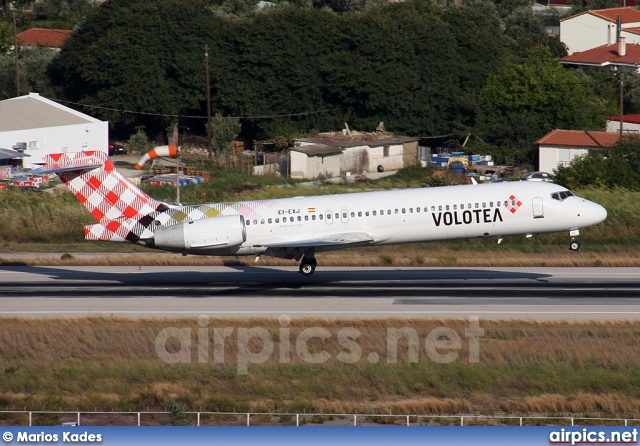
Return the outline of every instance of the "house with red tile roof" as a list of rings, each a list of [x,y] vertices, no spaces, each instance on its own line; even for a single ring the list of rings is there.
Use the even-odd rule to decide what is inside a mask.
[[[566,67],[576,67],[615,70],[622,69],[640,72],[640,44],[626,44],[626,38],[622,37],[618,44],[604,45],[584,51],[566,56],[560,59],[560,63]]]
[[[557,129],[552,131],[534,143],[539,146],[539,170],[545,172],[551,173],[560,166],[564,166],[569,165],[572,160],[577,157],[586,155],[589,150],[609,148],[614,146],[619,138],[619,133],[604,132],[600,131],[576,130],[563,130]]]
[[[18,44],[22,46],[33,47],[49,47],[53,49],[60,49],[67,38],[71,35],[72,31],[70,30],[50,29],[32,28],[17,34]]]
[[[619,15],[621,19],[620,37],[625,37],[627,43],[640,44],[640,11],[631,7],[622,7],[597,10],[589,10],[560,20],[560,40],[567,46],[569,55],[605,45],[610,45],[617,42],[617,22]]]

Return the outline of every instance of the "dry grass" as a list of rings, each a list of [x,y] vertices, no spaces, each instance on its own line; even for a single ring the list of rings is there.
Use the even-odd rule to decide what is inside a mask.
[[[640,323],[480,321],[486,333],[480,340],[480,363],[470,363],[465,321],[408,319],[327,321],[318,319],[296,319],[286,328],[275,319],[209,319],[207,327],[209,357],[206,363],[198,363],[197,319],[137,320],[110,318],[31,320],[8,318],[0,320],[0,408],[59,409],[162,409],[170,397],[186,408],[219,411],[318,411],[340,413],[367,412],[373,409],[394,413],[520,413],[569,412],[640,413]],[[249,364],[248,374],[238,374],[239,328],[261,327],[269,331],[275,343],[274,353],[262,364]],[[192,334],[192,352],[188,363],[166,364],[159,359],[154,346],[159,332],[166,327],[189,328]],[[437,327],[450,327],[460,335],[462,347],[456,360],[448,364],[436,363],[427,356],[424,345],[427,334]],[[399,341],[397,364],[387,361],[387,328],[412,328],[419,336],[417,364],[409,361],[412,350],[406,339]],[[311,364],[308,357],[297,352],[295,342],[302,331],[311,327],[325,329],[332,335],[326,341],[315,337],[307,343],[310,355],[325,351],[331,356],[325,363]],[[337,341],[338,331],[349,327],[361,333],[356,342],[362,352],[357,362],[349,365],[336,359],[339,354],[353,351]],[[214,363],[214,328],[232,328],[232,335],[216,345],[224,348],[224,363]],[[262,341],[253,338],[247,345],[251,352],[261,351]],[[281,345],[289,345],[290,360],[280,361]],[[372,365],[368,360],[370,352],[380,353],[380,361]],[[175,338],[167,342],[167,349],[179,350]],[[290,331],[287,344],[285,328]]]

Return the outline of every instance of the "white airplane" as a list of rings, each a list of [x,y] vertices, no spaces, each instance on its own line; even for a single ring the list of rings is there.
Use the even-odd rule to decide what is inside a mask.
[[[240,255],[265,255],[300,261],[300,274],[311,276],[316,268],[315,253],[352,247],[460,239],[495,237],[501,243],[503,236],[540,234],[567,231],[571,237],[570,250],[578,250],[580,245],[575,239],[580,229],[595,225],[607,219],[607,210],[598,204],[576,196],[564,187],[545,182],[510,182],[357,193],[184,206],[175,206],[155,200],[136,187],[116,169],[105,153],[96,151],[45,155],[45,165],[34,173],[55,172],[99,222],[85,227],[85,239],[132,243],[162,250],[187,254],[219,256]]]

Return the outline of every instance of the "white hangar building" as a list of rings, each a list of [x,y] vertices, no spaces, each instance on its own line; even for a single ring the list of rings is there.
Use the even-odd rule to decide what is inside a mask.
[[[107,121],[102,121],[45,98],[35,92],[28,95],[0,101],[0,148],[17,150],[29,156],[23,158],[23,168],[35,168],[38,164],[43,162],[43,156],[47,154],[65,152],[76,152],[86,150],[95,150],[108,153],[108,140],[109,130]]]

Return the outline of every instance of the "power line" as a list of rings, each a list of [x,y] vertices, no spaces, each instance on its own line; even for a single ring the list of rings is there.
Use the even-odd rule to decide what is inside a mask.
[[[176,118],[207,119],[207,116],[187,115],[181,115],[157,113],[143,112],[99,106],[95,105],[91,105],[70,101],[58,99],[52,99],[58,102],[76,105],[81,107],[98,109],[123,113],[152,116]],[[304,112],[288,114],[253,116],[224,116],[225,119],[268,119],[299,116],[316,114],[330,112],[343,109],[341,107],[330,109],[328,109],[310,112]]]

